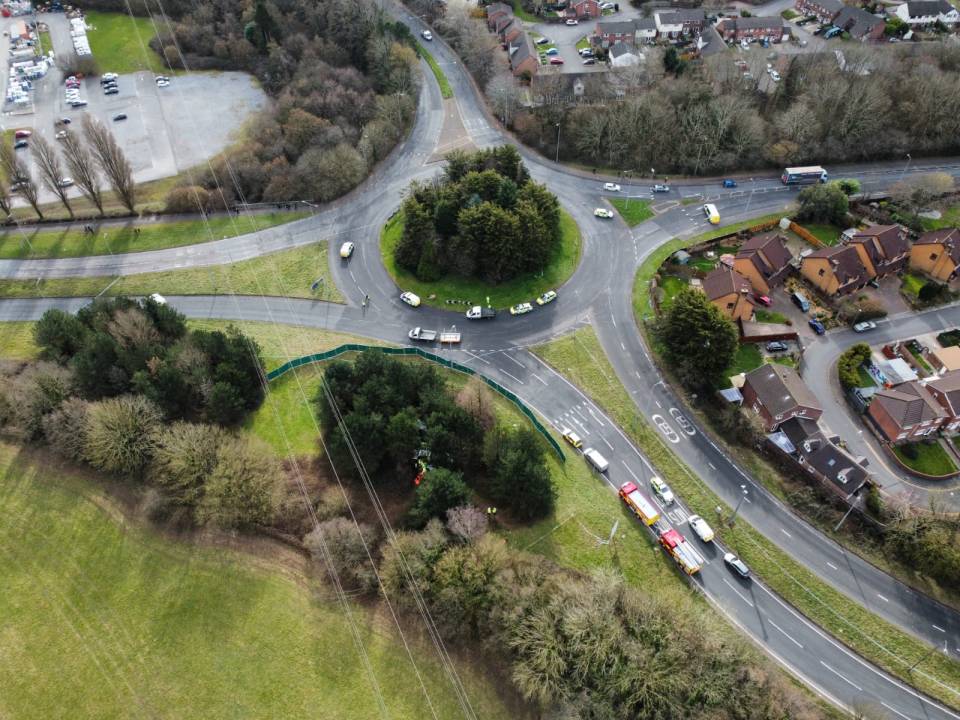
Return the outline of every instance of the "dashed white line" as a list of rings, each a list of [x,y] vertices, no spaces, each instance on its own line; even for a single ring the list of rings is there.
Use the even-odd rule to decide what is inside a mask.
[[[510,355],[504,352],[500,353],[522,368],[525,368],[525,366]]]
[[[792,538],[792,535],[784,529],[780,527],[780,531],[788,537]]]
[[[716,466],[713,465],[713,463],[708,461],[708,463],[709,467],[715,471],[717,470]]]
[[[821,659],[820,664],[828,670],[836,675],[853,687],[859,691],[863,692],[862,688],[854,683],[830,666],[825,663]]]
[[[750,599],[745,596],[738,590],[725,578],[723,578],[723,582],[729,586],[738,596],[752,608],[755,607],[753,603]]]
[[[609,448],[612,452],[614,450],[613,446],[606,440],[606,438],[601,437],[605,443]]]
[[[605,425],[594,413],[592,409],[588,407],[587,409],[590,414],[593,418],[601,427],[605,427]]]
[[[627,464],[625,461],[621,460],[622,463],[627,470],[634,479],[634,480],[638,482],[640,481],[638,477]]]
[[[531,373],[532,376],[543,384],[548,386],[548,383],[539,376],[534,373]]]
[[[932,625],[933,628],[941,632],[946,632],[946,630],[934,624],[935,625]]]
[[[892,712],[906,720],[911,720],[911,718],[903,713],[897,710],[886,703],[881,701],[881,705]]]
[[[625,344],[621,341],[620,340],[620,344],[623,351],[626,352],[626,349]]]
[[[838,570],[839,568],[833,564],[829,562],[827,562],[827,564],[830,568],[834,570]]]
[[[796,645],[801,649],[805,647],[785,631],[781,628],[774,622],[772,620],[768,620],[771,626],[775,628]]]
[[[506,375],[515,381],[522,385],[525,384],[520,380],[511,374],[506,371],[502,369],[500,371],[505,375]]]
[[[877,596],[882,600],[885,602],[889,602],[888,598],[878,593]]]

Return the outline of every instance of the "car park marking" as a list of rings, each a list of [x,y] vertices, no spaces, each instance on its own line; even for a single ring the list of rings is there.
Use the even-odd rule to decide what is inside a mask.
[[[658,409],[662,409],[662,405],[659,400],[656,400],[655,398],[655,404],[657,405]]]
[[[776,629],[801,649],[804,649],[804,646],[794,638],[781,628],[772,620],[768,619],[769,624]]]
[[[792,536],[789,532],[782,528],[780,528],[780,531],[785,534],[788,538],[792,538]]]
[[[692,436],[696,434],[696,430],[686,417],[676,408],[671,407],[669,411],[671,415],[680,427],[687,435]]]
[[[877,596],[882,600],[885,602],[889,602],[889,599],[882,595],[878,593]]]
[[[752,608],[754,608],[754,603],[748,598],[744,595],[725,578],[723,578],[723,582],[732,590],[746,603]]]
[[[934,624],[932,627],[940,632],[946,632],[946,630]]]
[[[862,688],[854,683],[830,666],[825,663],[821,660],[820,664],[828,670],[836,675],[860,692],[864,692]]]
[[[680,439],[679,435],[676,432],[662,416],[658,414],[653,414],[651,418],[657,426],[670,442],[675,443],[679,443]]]
[[[621,460],[622,463],[629,473],[633,478],[635,481],[640,482],[639,478],[633,471],[625,461]]]

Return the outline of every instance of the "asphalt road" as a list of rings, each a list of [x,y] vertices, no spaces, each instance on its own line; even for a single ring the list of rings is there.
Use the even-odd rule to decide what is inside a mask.
[[[663,210],[655,219],[631,229],[619,222],[594,219],[593,209],[603,203],[601,181],[555,165],[522,149],[534,179],[548,183],[583,230],[583,260],[555,303],[520,318],[504,317],[488,323],[471,323],[460,314],[429,308],[407,308],[382,265],[378,247],[379,229],[398,204],[411,178],[428,178],[441,169],[430,163],[442,125],[443,109],[437,86],[429,81],[422,92],[419,116],[410,136],[364,185],[311,218],[280,228],[191,247],[122,256],[0,263],[1,277],[52,277],[120,274],[225,263],[319,240],[329,242],[331,268],[350,305],[340,306],[304,300],[231,296],[167,298],[190,317],[245,319],[329,328],[406,345],[409,327],[457,327],[465,334],[462,348],[439,351],[474,368],[512,390],[553,423],[573,425],[612,462],[608,477],[596,479],[612,489],[631,479],[645,486],[652,470],[648,462],[615,425],[579,391],[524,349],[584,323],[591,323],[639,411],[660,427],[678,455],[731,506],[739,500],[742,483],[749,486],[749,501],[742,505],[741,516],[799,561],[856,601],[938,647],[946,640],[951,654],[958,655],[958,614],[909,589],[836,545],[800,520],[736,467],[684,413],[683,405],[652,365],[634,323],[630,300],[634,271],[646,255],[669,238],[701,232],[708,224],[696,204],[680,205],[682,198],[701,197],[716,203],[725,223],[784,209],[796,195],[772,177],[744,178],[736,191],[722,190],[716,181],[675,183],[671,193],[656,200]],[[954,713],[922,697],[848,651],[786,605],[760,582],[741,582],[723,566],[720,548],[704,547],[709,562],[693,580],[708,598],[761,646],[822,694],[845,707],[863,701],[885,706],[892,718],[960,718]],[[500,144],[505,138],[486,114],[471,81],[449,49],[438,40],[430,46],[450,80],[465,127],[477,146]],[[0,321],[35,319],[49,306],[75,310],[83,299],[0,300]],[[832,169],[835,177],[859,177],[868,191],[895,182],[907,169],[901,162]],[[960,162],[935,160],[911,165],[910,172],[936,167],[960,174]],[[649,181],[624,185],[623,195],[650,198]],[[352,260],[341,261],[334,250],[347,238],[358,244]],[[686,510],[682,506],[666,509],[671,522],[685,532]],[[625,516],[617,501],[611,496],[611,519]],[[370,308],[359,307],[364,293],[371,295]],[[406,22],[419,31],[419,21],[406,16]]]

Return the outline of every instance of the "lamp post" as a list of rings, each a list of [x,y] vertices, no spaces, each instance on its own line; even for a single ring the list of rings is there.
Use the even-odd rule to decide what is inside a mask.
[[[556,152],[555,163],[559,163],[560,138],[561,123],[556,123],[557,131]]]
[[[910,153],[906,153],[907,162],[902,171],[900,177],[900,181],[902,181],[905,175],[909,168],[912,158]]]
[[[733,527],[735,520],[740,509],[745,499],[747,498],[748,492],[747,486],[745,484],[741,484],[740,486],[742,494],[735,508],[735,509],[728,522],[728,527]]]
[[[939,649],[935,646],[932,646],[929,651],[912,665],[908,669],[908,673],[910,673],[921,663],[928,658],[935,652]],[[948,655],[947,641],[944,641],[944,646],[942,650],[944,655]]]

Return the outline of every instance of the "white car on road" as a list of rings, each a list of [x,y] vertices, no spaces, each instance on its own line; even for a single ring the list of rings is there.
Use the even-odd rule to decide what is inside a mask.
[[[688,520],[690,526],[702,542],[711,542],[714,538],[714,532],[707,522],[700,515],[691,515]]]
[[[854,324],[852,328],[856,333],[862,333],[877,328],[877,323],[870,321],[866,321]]]
[[[406,290],[405,292],[401,293],[400,298],[403,302],[413,307],[418,307],[421,303],[421,299],[415,294]]]
[[[433,37],[431,31],[427,30],[423,30],[421,34],[424,39],[428,41],[432,41]]]
[[[345,259],[351,257],[353,253],[355,246],[354,242],[345,242],[341,245],[340,252],[340,257]]]
[[[650,479],[650,485],[654,492],[666,506],[675,503],[675,497],[667,483],[657,476],[655,476]]]
[[[616,192],[620,192],[622,187],[618,184],[610,182],[604,183],[603,189],[607,191]]]
[[[614,216],[613,212],[604,208],[595,208],[594,215],[599,218],[612,219]]]

